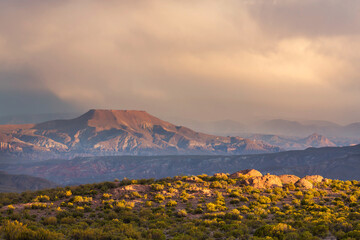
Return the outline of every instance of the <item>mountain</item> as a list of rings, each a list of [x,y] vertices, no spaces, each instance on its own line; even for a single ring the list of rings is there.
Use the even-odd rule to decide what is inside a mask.
[[[332,142],[327,138],[321,135],[315,133],[299,141],[302,142],[306,145],[312,147],[335,147],[336,145],[336,144]]]
[[[300,122],[296,121],[292,121],[281,119],[273,119],[275,120],[265,121],[255,125],[248,128],[248,132],[256,132],[266,134],[282,135],[293,136],[300,136],[304,137],[311,134],[315,132],[329,137],[352,138],[350,139],[356,138],[358,139],[360,135],[360,123],[354,123],[347,125],[343,126],[338,124],[326,121],[304,121]]]
[[[20,192],[28,190],[37,190],[49,188],[53,188],[57,186],[56,184],[42,178],[29,176],[27,175],[16,175],[8,174],[4,172],[0,172],[0,192]]]
[[[302,177],[306,175],[321,175],[328,178],[347,180],[360,180],[360,145],[349,147],[337,147],[311,148],[304,150],[291,151],[267,154],[247,155],[208,155],[202,156],[198,155],[156,156],[109,156],[87,157],[78,157],[71,160],[49,160],[35,163],[33,162],[0,164],[0,169],[12,173],[20,173],[35,176],[40,176],[60,184],[81,184],[112,180],[116,178],[121,179],[125,177],[132,179],[143,178],[159,178],[170,177],[178,175],[186,175],[213,174],[219,172],[230,173],[237,169],[248,169],[255,168],[264,173],[270,173],[278,175],[285,174],[292,174]]]
[[[351,145],[346,142],[339,142],[339,141],[335,143],[331,140],[322,135],[315,133],[311,134],[311,135],[304,138],[298,137],[285,136],[277,135],[257,134],[247,135],[246,137],[252,140],[257,141],[261,141],[281,148],[287,150],[302,150],[311,147],[333,147],[341,145],[342,146]]]
[[[222,137],[200,133],[182,126],[176,126],[153,116],[144,111],[124,110],[91,110],[77,118],[68,120],[57,120],[36,124],[14,125],[0,125],[0,135],[1,139],[0,150],[3,154],[24,155],[28,158],[41,159],[52,157],[65,157],[103,155],[116,155],[133,154],[137,155],[172,154],[248,154],[278,152],[281,148],[264,143],[238,137]]]

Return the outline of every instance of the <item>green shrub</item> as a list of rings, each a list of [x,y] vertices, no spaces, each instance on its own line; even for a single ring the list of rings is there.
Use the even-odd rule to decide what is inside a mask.
[[[151,186],[152,190],[156,191],[160,191],[164,189],[164,185],[160,184],[152,184]]]
[[[44,224],[47,225],[56,225],[57,223],[57,218],[52,216],[53,217],[48,217],[44,219]]]
[[[167,202],[166,205],[168,207],[173,207],[177,205],[177,202],[173,200],[171,200]]]

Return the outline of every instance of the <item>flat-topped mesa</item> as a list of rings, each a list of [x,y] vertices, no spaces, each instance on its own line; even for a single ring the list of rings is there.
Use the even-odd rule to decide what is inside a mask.
[[[119,129],[120,128],[142,129],[150,126],[157,125],[168,127],[173,125],[165,121],[159,119],[153,116],[145,111],[133,110],[114,110],[92,109],[77,118],[68,120],[60,120],[50,121],[35,125],[35,128],[42,129],[57,129],[72,128],[70,127],[81,129],[87,127],[93,127],[99,130]]]
[[[167,122],[161,120],[149,114],[145,111],[131,110],[104,110],[98,109],[96,110],[91,110],[83,115],[84,117],[88,117],[88,122],[89,126],[101,128],[105,129],[116,128],[120,126],[126,126],[134,129],[138,129],[146,127],[146,125],[159,125],[170,126],[171,124]]]

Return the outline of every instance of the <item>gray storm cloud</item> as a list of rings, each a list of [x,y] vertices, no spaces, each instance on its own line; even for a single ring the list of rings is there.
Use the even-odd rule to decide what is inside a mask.
[[[143,109],[162,117],[175,116],[203,120],[230,118],[238,120],[267,116],[272,117],[322,119],[346,122],[359,120],[360,114],[356,109],[360,100],[360,85],[358,67],[360,52],[359,29],[359,1],[314,0],[258,1],[254,0],[232,1],[129,1],[8,1],[0,1],[0,109],[2,114],[23,113],[24,109],[40,112],[71,112],[93,108]]]

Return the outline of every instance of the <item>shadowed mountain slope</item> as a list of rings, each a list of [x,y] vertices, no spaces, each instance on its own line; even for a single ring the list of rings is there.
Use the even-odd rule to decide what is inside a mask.
[[[339,147],[311,148],[299,151],[292,151],[268,154],[248,155],[217,156],[213,155],[199,156],[127,156],[85,157],[80,157],[70,160],[52,160],[35,163],[30,162],[21,164],[16,163],[4,164],[0,164],[0,169],[12,173],[19,173],[36,176],[41,176],[58,183],[67,184],[75,184],[95,182],[110,180],[116,178],[121,179],[125,177],[133,179],[142,178],[160,178],[179,175],[184,175],[213,174],[217,172],[231,173],[236,169],[249,169],[256,168],[264,174],[269,172],[276,175],[289,174],[297,175],[301,177],[307,175],[321,175],[328,178],[346,180],[353,179],[360,180],[360,145],[350,147]]]

